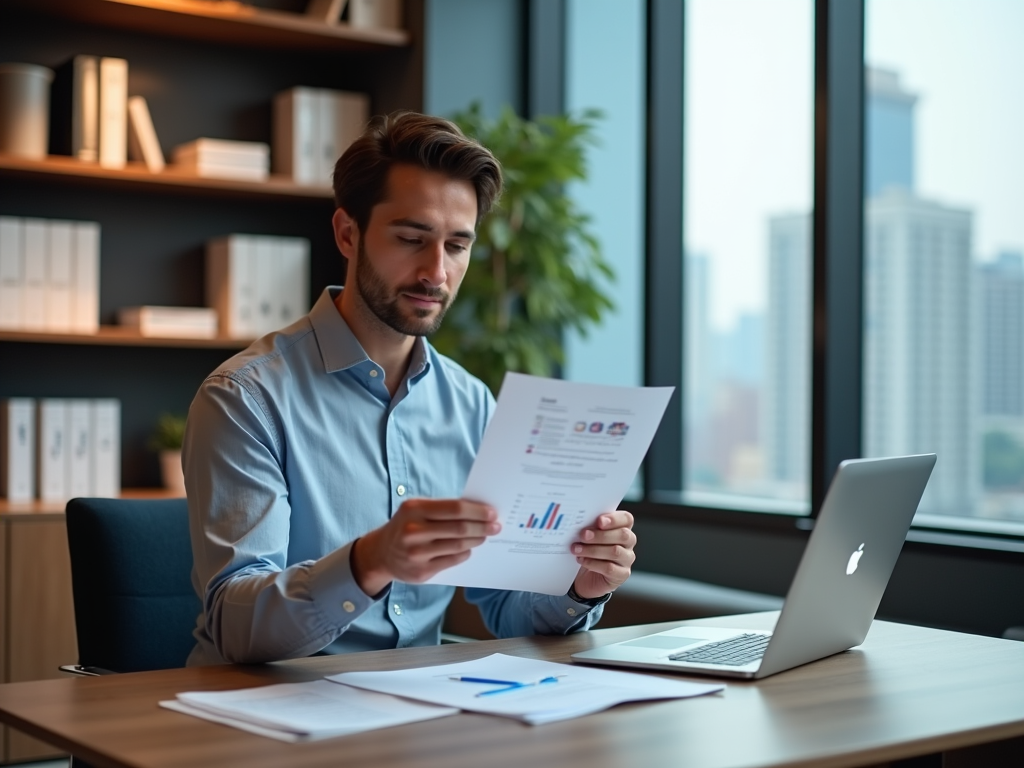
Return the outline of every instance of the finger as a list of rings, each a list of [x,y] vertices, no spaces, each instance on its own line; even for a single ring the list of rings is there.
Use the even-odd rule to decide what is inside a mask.
[[[403,503],[402,508],[426,520],[465,520],[485,522],[490,521],[496,521],[498,517],[496,510],[489,506],[481,503],[462,499],[428,499],[418,498],[409,500]]]
[[[630,528],[615,528],[610,530],[600,531],[595,531],[591,529],[584,529],[580,534],[580,540],[585,543],[592,544],[620,544],[632,548],[636,542],[636,536]]]
[[[616,511],[601,514],[598,518],[594,527],[600,530],[606,530],[618,528],[631,528],[634,522],[634,518],[632,514],[625,510],[616,510]]]
[[[572,551],[579,563],[584,565],[583,560],[589,560],[615,563],[629,568],[635,561],[636,557],[633,549],[617,545],[585,545],[577,543],[573,545]]]
[[[410,546],[407,550],[409,559],[422,563],[432,561],[439,557],[444,557],[462,552],[466,552],[482,544],[486,540],[484,536],[474,538],[462,538],[438,539],[419,545]]]
[[[496,521],[482,522],[460,520],[450,521],[414,520],[404,524],[402,528],[402,539],[408,545],[418,545],[437,540],[454,540],[483,538],[500,532],[501,526]]]

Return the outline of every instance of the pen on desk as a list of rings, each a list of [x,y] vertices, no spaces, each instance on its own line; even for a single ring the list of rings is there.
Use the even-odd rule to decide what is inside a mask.
[[[516,686],[523,685],[520,682],[467,676],[450,676],[449,680],[473,683],[492,684],[497,685]]]
[[[505,687],[481,692],[476,694],[476,697],[490,696],[535,686],[554,683],[558,683],[558,676],[549,676],[538,681],[525,683],[514,683],[510,684]]]

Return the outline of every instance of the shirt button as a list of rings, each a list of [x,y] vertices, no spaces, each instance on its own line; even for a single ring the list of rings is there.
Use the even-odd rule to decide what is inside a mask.
[[[396,616],[397,615],[402,615],[402,610],[400,605],[398,604],[394,604],[393,606],[393,610]]]
[[[371,369],[369,372],[370,377],[375,378],[378,376],[378,371],[375,369]]]
[[[576,616],[577,612],[575,608],[569,607],[566,612],[570,616]]]
[[[342,605],[342,606],[345,611],[349,613],[354,612],[356,606],[350,601],[345,600]]]
[[[404,496],[406,492],[406,489],[404,485],[399,484],[396,489],[396,493],[400,496]]]

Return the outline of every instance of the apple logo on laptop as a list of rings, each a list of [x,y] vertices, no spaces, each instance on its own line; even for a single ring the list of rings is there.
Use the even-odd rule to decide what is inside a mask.
[[[851,554],[846,569],[846,575],[852,575],[857,570],[860,560],[863,555],[864,543],[862,543],[858,549]]]

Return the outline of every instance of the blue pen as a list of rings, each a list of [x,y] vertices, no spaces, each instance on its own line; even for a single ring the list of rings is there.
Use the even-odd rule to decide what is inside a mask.
[[[554,676],[550,676],[536,682],[522,683],[514,683],[505,687],[481,692],[476,694],[476,697],[491,696],[533,686],[554,683],[558,683],[558,677]]]
[[[518,686],[523,684],[516,681],[511,681],[465,676],[452,676],[448,679],[455,681],[509,686]]]

